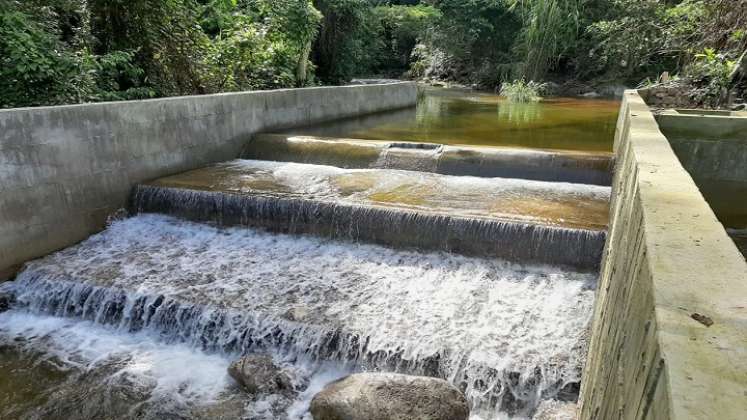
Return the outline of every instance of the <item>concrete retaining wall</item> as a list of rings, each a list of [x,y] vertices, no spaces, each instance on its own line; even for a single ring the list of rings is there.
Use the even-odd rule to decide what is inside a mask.
[[[696,182],[708,180],[747,182],[747,113],[720,111],[712,111],[697,114],[693,111],[678,111],[670,110],[656,117],[660,129],[668,139],[680,161]]]
[[[131,186],[143,181],[238,157],[244,143],[254,133],[265,130],[275,130],[410,106],[416,103],[417,87],[413,82],[383,85],[332,87],[223,94],[138,101],[20,109],[0,110],[0,279],[7,277],[18,264],[75,243],[102,228],[108,215],[125,205]]]
[[[624,97],[615,142],[617,164],[613,182],[610,228],[604,254],[594,316],[589,354],[582,381],[580,419],[742,419],[747,411],[747,310],[747,265],[705,201],[690,176],[681,165],[650,111],[636,91],[627,91]]]

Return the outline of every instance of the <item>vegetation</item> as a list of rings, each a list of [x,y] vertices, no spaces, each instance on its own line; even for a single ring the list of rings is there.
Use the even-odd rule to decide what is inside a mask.
[[[539,102],[541,99],[541,95],[545,87],[544,85],[533,81],[527,82],[523,79],[514,81],[502,83],[500,93],[512,102],[522,103]]]
[[[747,50],[747,0],[233,0],[0,0],[0,107],[8,107],[145,98],[176,95],[342,83],[358,76],[404,77],[450,81],[492,89],[513,80],[501,90],[531,100],[524,93],[540,85],[525,80],[564,82],[570,79],[589,84],[639,84],[668,72],[674,80],[692,87],[693,98],[711,107],[727,101],[728,92],[741,84],[735,77]]]

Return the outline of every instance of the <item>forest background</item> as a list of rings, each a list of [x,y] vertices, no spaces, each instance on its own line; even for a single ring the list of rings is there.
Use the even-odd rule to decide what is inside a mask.
[[[747,0],[312,0],[0,0],[0,107],[48,105],[346,83],[355,77],[380,77],[452,82],[483,89],[497,89],[503,84],[517,80],[549,82],[556,86],[636,86],[660,82],[687,84],[694,98],[703,103],[719,103],[726,92],[744,88],[735,76],[747,58]]]

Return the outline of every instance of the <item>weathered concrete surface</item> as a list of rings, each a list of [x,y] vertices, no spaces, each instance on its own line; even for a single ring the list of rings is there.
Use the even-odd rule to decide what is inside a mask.
[[[132,186],[139,182],[237,157],[245,141],[257,131],[290,127],[415,105],[418,90],[413,82],[383,85],[332,87],[236,93],[139,101],[4,110],[0,110],[0,280],[12,274],[14,266],[77,242],[103,227],[108,214],[124,206]]]
[[[257,134],[249,141],[242,155],[244,158],[327,165],[345,168],[381,168],[425,171],[448,175],[490,177],[522,178],[536,180],[581,183],[610,186],[613,163],[612,154],[597,152],[567,151],[555,151],[521,148],[483,146],[479,147],[458,146],[385,140],[365,140],[280,134]]]
[[[662,132],[668,139],[681,163],[698,184],[702,181],[726,181],[747,182],[747,113],[723,111],[712,111],[699,114],[688,110],[668,110],[656,117]]]
[[[656,116],[657,123],[664,134],[670,136],[719,140],[747,141],[747,113],[741,112],[715,111],[705,112],[698,114],[688,110],[668,110]]]
[[[747,411],[747,307],[747,265],[703,198],[689,175],[680,164],[650,111],[636,91],[627,91],[624,98],[615,143],[617,165],[614,177],[610,229],[605,249],[595,310],[591,342],[581,390],[581,419],[742,419]]]

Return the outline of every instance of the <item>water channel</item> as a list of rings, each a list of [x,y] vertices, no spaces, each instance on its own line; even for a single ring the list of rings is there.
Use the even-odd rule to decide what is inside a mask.
[[[316,157],[287,150],[283,160],[239,159],[138,185],[133,191],[129,217],[113,220],[107,229],[81,243],[27,264],[14,281],[0,285],[15,300],[10,310],[0,314],[0,417],[4,419],[97,418],[196,419],[310,419],[309,400],[326,384],[351,372],[386,371],[441,377],[461,390],[471,405],[473,420],[524,419],[568,411],[577,399],[592,312],[598,264],[606,232],[609,186],[572,182],[555,174],[538,178],[532,171],[516,171],[515,177],[471,170],[477,160],[462,161],[457,169],[442,170],[447,150],[410,155],[405,169],[397,162],[381,163],[392,148],[389,142],[370,159],[351,165],[319,164]],[[571,164],[609,158],[618,103],[610,100],[553,99],[537,104],[511,104],[493,95],[460,91],[427,91],[416,108],[294,130],[295,134],[363,139],[397,142],[419,141],[472,146],[499,146],[494,153],[531,153],[542,150],[542,162],[568,162],[562,153],[575,152]],[[246,353],[268,353],[292,380],[294,394],[247,395],[226,373],[229,362]],[[337,140],[324,143],[322,151],[359,148],[358,144]],[[396,143],[396,148],[430,150],[429,146]],[[460,153],[476,153],[485,167],[481,149],[453,149]]]

